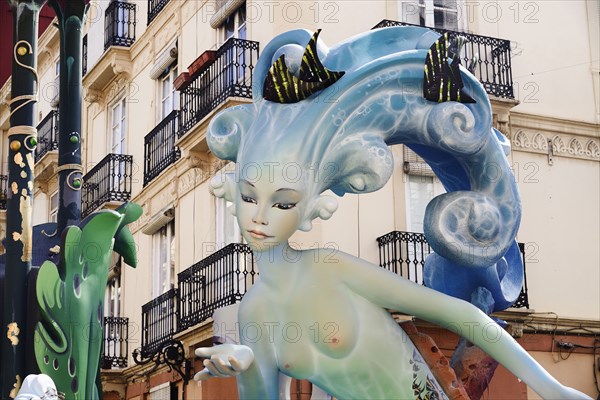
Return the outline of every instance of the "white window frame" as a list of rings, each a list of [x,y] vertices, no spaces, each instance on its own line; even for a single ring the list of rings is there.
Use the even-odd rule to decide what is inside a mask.
[[[179,96],[175,87],[174,82],[178,74],[177,64],[173,63],[168,69],[158,80],[158,122],[163,120],[174,110],[179,109]],[[164,104],[168,105],[166,108]]]
[[[218,37],[218,41],[217,45],[219,47],[232,37],[240,39],[247,39],[248,34],[247,29],[247,14],[246,3],[244,3],[233,12],[226,18],[221,26],[217,30]],[[230,34],[226,33],[228,32],[226,28],[227,24],[233,22],[233,29]]]
[[[59,205],[59,193],[60,192],[56,191],[50,195],[48,199],[48,218],[49,222],[57,222],[57,217]],[[56,200],[56,205],[57,206],[53,207],[53,198],[57,199]]]
[[[125,154],[126,149],[127,115],[127,102],[126,97],[122,97],[110,107],[110,123],[111,131],[109,136],[108,153],[119,154]],[[116,118],[115,110],[118,110],[118,114]]]
[[[455,0],[455,8],[437,4],[438,0],[398,0],[398,6],[399,20],[405,22],[417,25],[439,28],[455,31],[465,32],[467,29],[467,22],[468,18],[465,0]],[[456,14],[456,24],[443,24],[435,20],[435,11],[444,11]]]
[[[174,287],[175,275],[175,248],[176,244],[175,237],[175,221],[173,220],[166,224],[153,234],[152,240],[153,256],[152,291],[152,299],[157,297]],[[166,247],[163,247],[163,237],[166,245]],[[165,280],[163,280],[163,272]]]
[[[50,99],[50,103],[58,103],[60,94],[60,58],[57,58],[54,63],[55,71],[54,79],[53,84],[53,91]],[[54,104],[52,105],[56,105],[58,104]]]

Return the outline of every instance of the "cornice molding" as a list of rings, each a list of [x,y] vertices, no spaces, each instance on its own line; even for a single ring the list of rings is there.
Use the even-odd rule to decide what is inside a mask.
[[[553,156],[565,157],[596,161],[600,161],[600,124],[596,124],[521,113],[511,112],[510,117],[510,136],[512,147],[516,150]]]

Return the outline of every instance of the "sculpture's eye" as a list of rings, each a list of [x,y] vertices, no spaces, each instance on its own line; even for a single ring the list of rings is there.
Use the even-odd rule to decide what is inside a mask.
[[[272,206],[275,208],[277,208],[283,210],[287,210],[291,209],[295,207],[297,203],[276,203]]]
[[[241,194],[241,198],[243,202],[255,204],[257,204],[257,202],[254,198]]]

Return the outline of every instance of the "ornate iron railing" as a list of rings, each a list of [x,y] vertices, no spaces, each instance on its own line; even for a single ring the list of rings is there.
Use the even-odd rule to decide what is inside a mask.
[[[87,34],[83,37],[82,42],[82,76],[83,76],[87,73],[88,65],[87,66],[88,58],[88,36]]]
[[[377,238],[379,249],[379,259],[380,266],[390,271],[408,279],[416,283],[423,285],[423,268],[426,256],[433,252],[423,233],[418,233],[398,231],[394,231]],[[522,255],[524,271],[524,281],[520,295],[512,307],[519,308],[529,308],[525,263],[525,245],[519,242],[519,248]]]
[[[0,210],[6,210],[7,206],[8,184],[8,176],[4,175],[0,175]]]
[[[102,368],[106,369],[115,368],[123,368],[127,367],[128,353],[128,340],[129,330],[128,332],[129,323],[128,318],[114,317],[104,317],[103,352],[101,363]]]
[[[38,136],[38,143],[35,152],[35,162],[37,162],[46,154],[50,151],[58,150],[58,125],[59,113],[55,110],[51,110],[37,126]]]
[[[254,41],[231,38],[217,50],[215,59],[208,64],[180,94],[180,128],[179,135],[182,136],[220,104],[230,97],[237,97],[252,98],[252,73],[259,55],[259,43]]]
[[[178,274],[179,301],[178,332],[200,323],[211,317],[216,309],[233,304],[241,300],[244,294],[256,280],[258,272],[255,268],[253,254],[249,246],[244,244],[232,243]]]
[[[173,110],[170,114],[161,121],[144,139],[144,186],[161,173],[165,169],[179,159],[181,155],[179,148],[175,144],[179,123],[179,110]]]
[[[83,177],[84,184],[82,190],[82,217],[89,215],[103,204],[112,201],[124,202],[130,200],[132,188],[133,160],[133,156],[121,154],[108,154]]]
[[[141,354],[142,358],[150,358],[157,353],[161,351],[164,345],[171,343],[176,329],[177,311],[177,302],[178,290],[173,288],[142,306],[142,325]]]
[[[474,63],[473,73],[478,78],[485,88],[488,94],[500,97],[513,99],[514,97],[511,62],[511,52],[510,41],[502,39],[467,33],[453,31],[437,28],[429,28],[442,34],[447,32],[450,37],[463,36],[466,40],[461,53],[463,65],[468,66]],[[372,29],[394,26],[414,26],[416,25],[397,21],[387,20],[383,20]]]
[[[105,12],[105,37],[104,46],[105,50],[112,46],[124,46],[129,47],[135,42],[136,36],[136,4],[117,0],[112,0]]]
[[[149,25],[166,5],[169,1],[170,0],[148,0],[148,5],[147,24]]]

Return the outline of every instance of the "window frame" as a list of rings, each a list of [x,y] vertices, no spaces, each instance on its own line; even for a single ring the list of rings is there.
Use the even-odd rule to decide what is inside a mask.
[[[176,255],[173,247],[176,246],[176,240],[175,221],[171,220],[155,232],[152,236],[152,298],[155,298],[175,287],[175,259]],[[162,263],[163,257],[163,244],[162,240],[164,236],[165,245],[165,261]],[[162,283],[162,275],[165,272],[166,281]],[[165,265],[168,266],[168,270],[164,271]]]

